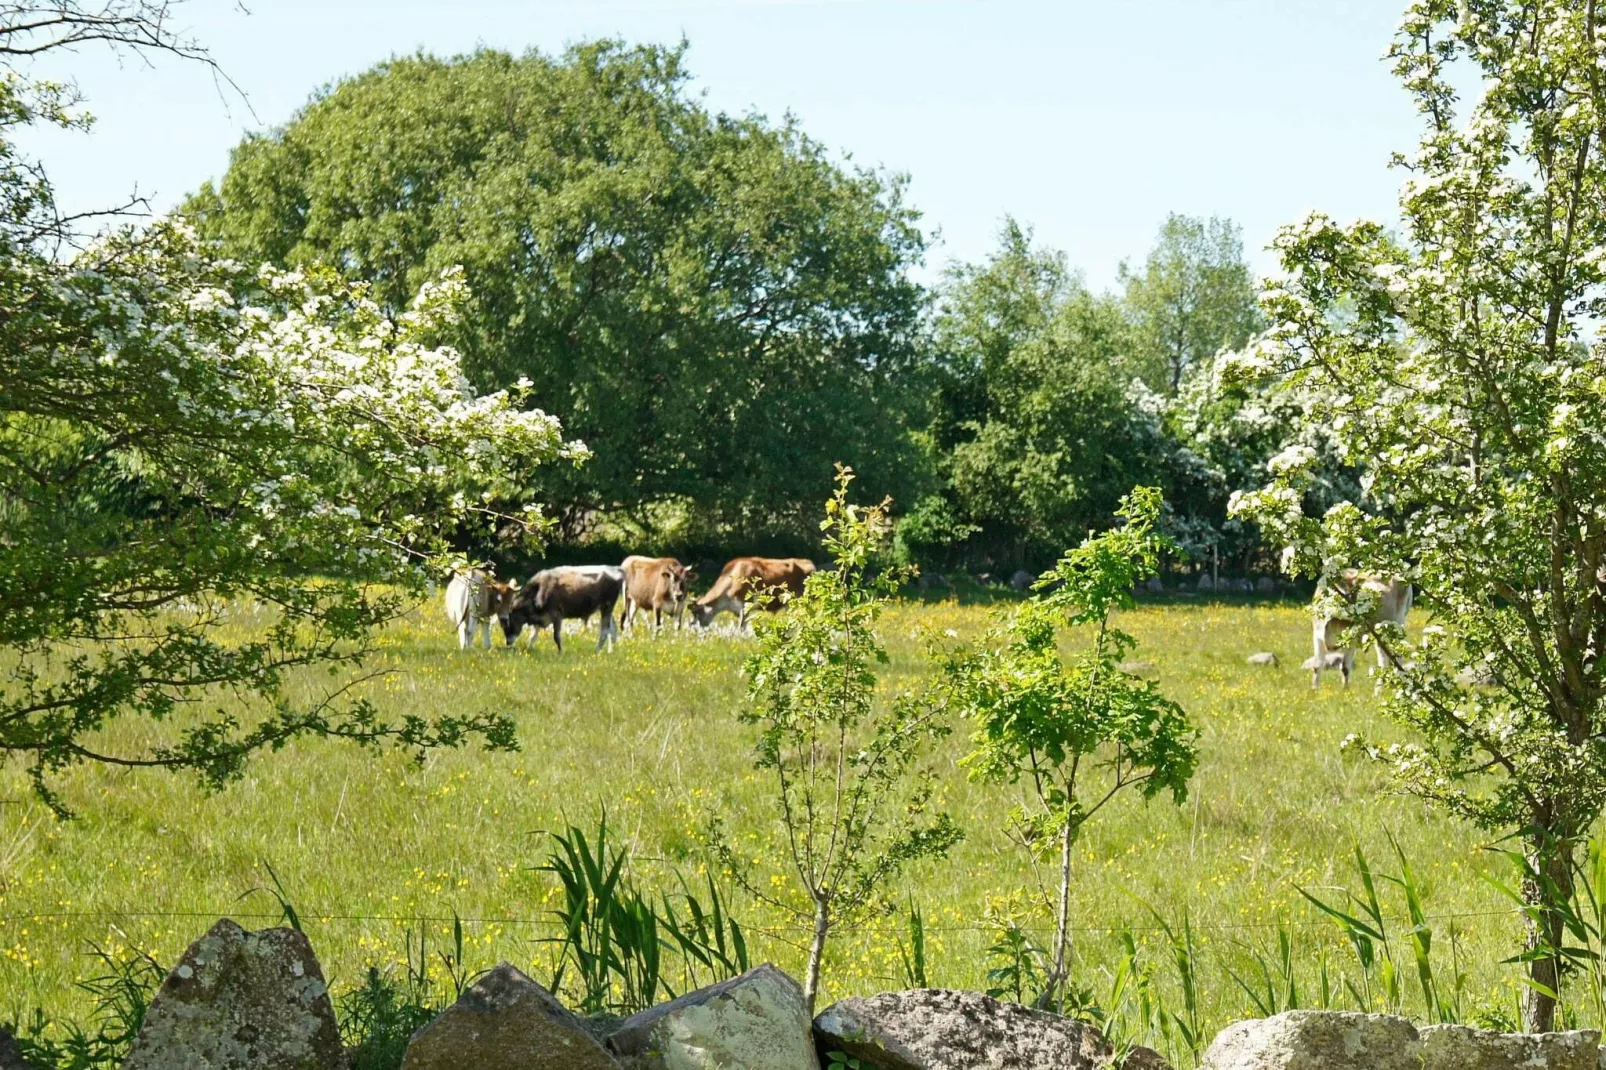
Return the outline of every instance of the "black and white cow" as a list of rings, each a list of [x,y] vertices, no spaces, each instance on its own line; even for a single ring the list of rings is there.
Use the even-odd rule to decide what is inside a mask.
[[[540,571],[515,595],[502,623],[507,645],[512,646],[527,626],[552,627],[555,644],[561,653],[563,622],[568,619],[584,621],[594,614],[602,613],[597,649],[611,648],[619,635],[615,611],[624,583],[623,570],[616,566],[563,566]],[[533,632],[530,640],[532,647],[535,639]]]

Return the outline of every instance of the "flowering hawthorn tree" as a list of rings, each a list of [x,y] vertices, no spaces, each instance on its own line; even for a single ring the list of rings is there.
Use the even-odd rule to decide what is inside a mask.
[[[1599,816],[1606,794],[1606,354],[1596,330],[1606,302],[1606,40],[1595,0],[1419,0],[1408,8],[1390,55],[1426,126],[1418,152],[1395,162],[1409,173],[1400,198],[1404,230],[1397,236],[1374,222],[1344,227],[1319,214],[1283,231],[1276,243],[1287,278],[1264,295],[1270,330],[1249,363],[1335,388],[1319,394],[1349,461],[1366,469],[1362,503],[1341,503],[1315,519],[1299,507],[1314,452],[1295,446],[1279,456],[1267,487],[1235,498],[1234,510],[1280,536],[1289,570],[1326,577],[1346,566],[1414,578],[1433,609],[1433,622],[1413,644],[1397,631],[1372,635],[1404,663],[1384,684],[1386,709],[1414,731],[1415,742],[1360,746],[1395,772],[1399,786],[1489,830],[1520,836],[1528,861],[1525,1026],[1550,1029],[1561,984],[1562,902],[1573,886],[1574,846]],[[1483,75],[1477,99],[1458,102],[1451,69]]]
[[[165,222],[102,240],[67,264],[14,246],[0,263],[0,637],[9,652],[0,685],[0,756],[25,755],[38,793],[60,811],[50,775],[79,762],[192,769],[214,787],[234,778],[251,752],[311,734],[419,748],[458,744],[474,733],[498,749],[514,746],[510,723],[493,713],[389,720],[351,691],[363,674],[349,671],[309,706],[291,702],[283,686],[288,671],[303,666],[360,666],[375,630],[403,610],[452,562],[445,540],[465,523],[498,522],[485,503],[526,493],[536,465],[583,455],[583,447],[563,441],[557,421],[504,392],[477,396],[464,379],[457,353],[428,342],[467,297],[456,271],[425,287],[405,315],[389,320],[363,290],[332,275],[259,271],[210,258],[185,229]],[[183,727],[159,745],[113,744],[104,730],[117,717],[167,718],[184,707]],[[518,519],[538,530],[533,511]]]

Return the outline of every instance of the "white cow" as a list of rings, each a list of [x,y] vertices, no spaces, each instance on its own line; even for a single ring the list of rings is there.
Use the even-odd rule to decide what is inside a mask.
[[[1398,624],[1403,630],[1413,598],[1412,585],[1399,579],[1385,579],[1349,569],[1341,573],[1330,585],[1351,609],[1342,616],[1318,614],[1313,621],[1313,656],[1302,666],[1312,670],[1312,688],[1318,688],[1323,669],[1337,669],[1342,673],[1343,686],[1348,687],[1353,670],[1355,647],[1345,645],[1344,632],[1358,625]],[[1376,647],[1379,668],[1389,668],[1390,657],[1380,642]]]
[[[472,647],[475,630],[480,631],[484,648],[491,649],[490,625],[492,620],[506,614],[518,589],[516,580],[505,584],[497,582],[492,574],[485,570],[476,568],[453,575],[445,594],[445,611],[448,619],[458,632],[460,650]]]

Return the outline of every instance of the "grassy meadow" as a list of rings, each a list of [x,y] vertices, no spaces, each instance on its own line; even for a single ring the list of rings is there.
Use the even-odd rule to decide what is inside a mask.
[[[267,866],[280,877],[337,990],[358,980],[369,964],[400,963],[421,930],[440,948],[459,916],[471,969],[508,959],[546,981],[557,883],[536,868],[549,851],[544,830],[594,825],[601,806],[633,851],[636,882],[664,890],[701,867],[699,828],[713,809],[762,857],[773,840],[767,784],[751,770],[752,730],[738,723],[748,638],[634,634],[609,656],[593,653],[594,628],[558,655],[546,636],[533,649],[460,652],[433,602],[383,636],[382,660],[397,671],[371,685],[377,701],[397,712],[496,707],[516,716],[523,751],[491,755],[475,749],[433,754],[422,764],[337,743],[309,741],[257,759],[243,782],[211,795],[183,777],[96,768],[70,774],[63,795],[81,816],[63,824],[32,802],[19,764],[0,770],[0,1018],[37,1006],[69,1016],[88,1012],[74,982],[95,969],[86,948],[145,949],[165,964],[221,914],[268,926],[278,914]],[[1324,960],[1333,1004],[1352,1005],[1342,981],[1359,984],[1350,946],[1297,890],[1360,886],[1350,852],[1357,838],[1378,872],[1397,873],[1390,833],[1411,862],[1434,930],[1433,957],[1441,988],[1463,974],[1465,1016],[1480,1007],[1515,1012],[1516,970],[1498,961],[1515,952],[1520,923],[1482,874],[1507,875],[1478,832],[1389,794],[1374,768],[1339,753],[1339,740],[1354,730],[1397,739],[1399,730],[1380,721],[1364,668],[1347,694],[1332,673],[1314,695],[1299,663],[1308,653],[1309,618],[1302,604],[1242,601],[1146,603],[1122,619],[1155,676],[1201,727],[1200,766],[1185,806],[1127,798],[1101,814],[1077,848],[1073,912],[1079,980],[1105,1001],[1128,925],[1155,1000],[1212,1033],[1255,1006],[1224,970],[1253,971],[1256,952],[1270,963],[1285,927],[1301,1005],[1320,1004]],[[1014,910],[1029,929],[1048,925],[1029,861],[1000,831],[1015,796],[1006,789],[969,784],[953,764],[967,747],[961,724],[936,758],[946,777],[942,801],[968,833],[950,860],[912,870],[889,895],[924,911],[930,983],[983,989],[996,917]],[[952,602],[902,602],[884,617],[889,686],[913,685],[927,670],[922,630],[975,635],[995,609]],[[825,998],[904,986],[900,915],[836,937],[827,971]],[[802,934],[737,898],[755,955],[800,970]],[[1423,1016],[1399,887],[1379,881],[1408,1013]],[[1198,994],[1189,1012],[1170,946],[1155,917],[1192,930]],[[1275,650],[1281,668],[1249,667],[1246,655]],[[1180,1041],[1148,1036],[1188,1061]]]

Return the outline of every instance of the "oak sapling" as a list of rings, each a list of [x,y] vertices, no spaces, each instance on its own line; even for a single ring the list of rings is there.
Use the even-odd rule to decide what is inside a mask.
[[[1019,844],[1039,856],[1059,854],[1054,946],[1040,1005],[1064,1007],[1069,966],[1069,898],[1072,847],[1087,822],[1126,788],[1150,799],[1167,791],[1180,804],[1196,764],[1196,731],[1180,708],[1161,694],[1156,684],[1121,670],[1120,664],[1136,646],[1135,639],[1111,625],[1111,613],[1132,606],[1132,587],[1156,570],[1163,539],[1153,530],[1162,505],[1158,490],[1139,487],[1126,497],[1118,511],[1125,525],[1086,540],[1037,581],[1034,595],[989,633],[980,646],[954,650],[945,658],[943,686],[952,709],[972,723],[974,750],[961,761],[973,780],[1026,785],[1026,799],[1011,812],[1009,832]],[[1082,625],[1092,629],[1089,647],[1067,662],[1060,653],[1061,628]]]
[[[784,858],[781,887],[755,878],[749,860],[736,854],[716,817],[710,836],[720,860],[751,895],[810,924],[812,933],[803,993],[812,1014],[819,988],[822,962],[831,929],[879,908],[891,878],[915,859],[943,856],[962,836],[949,815],[931,809],[935,778],[919,765],[928,747],[948,733],[939,707],[913,694],[882,695],[875,670],[888,659],[874,628],[882,611],[910,570],[875,568],[891,535],[887,504],[865,507],[847,504],[852,471],[840,466],[821,529],[835,568],[816,571],[779,614],[754,622],[760,648],[746,663],[749,705],[740,719],[759,728],[754,765],[773,779],[779,857]]]

